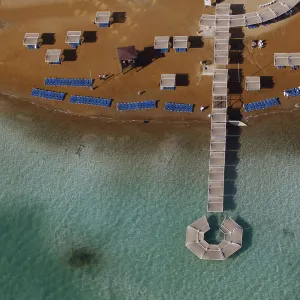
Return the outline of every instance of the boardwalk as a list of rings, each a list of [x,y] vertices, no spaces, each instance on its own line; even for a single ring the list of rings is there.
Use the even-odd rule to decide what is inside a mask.
[[[230,35],[229,31],[230,23],[230,5],[226,4],[217,4],[216,9],[216,16],[207,16],[208,26],[215,26],[214,57],[214,63],[217,68],[214,69],[212,76],[212,101],[211,124],[211,133],[209,163],[208,190],[207,212],[223,212],[224,203],[225,171],[226,163],[225,159],[226,153],[228,93],[228,71],[225,66],[229,63],[229,41]],[[210,244],[205,241],[204,235],[210,228],[205,215],[187,227],[186,237],[186,247],[190,249],[195,255],[201,259],[212,260],[224,260],[242,247],[242,241],[243,231],[241,227],[230,218],[225,218],[220,229],[224,235],[224,239],[218,244]]]

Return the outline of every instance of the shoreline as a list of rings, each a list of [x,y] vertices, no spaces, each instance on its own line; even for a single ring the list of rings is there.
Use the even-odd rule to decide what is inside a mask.
[[[153,61],[140,72],[130,72],[123,76],[118,76],[119,70],[115,55],[116,47],[133,44],[139,49],[153,44],[154,35],[179,34],[193,36],[193,32],[201,14],[209,12],[200,6],[196,12],[176,2],[170,13],[175,16],[166,22],[166,31],[157,22],[166,11],[166,6],[171,0],[165,0],[161,2],[129,4],[114,2],[108,8],[126,11],[129,19],[123,24],[113,24],[110,28],[99,30],[89,20],[99,6],[95,1],[85,7],[81,2],[70,0],[67,5],[64,1],[57,3],[51,3],[43,6],[31,5],[23,9],[17,8],[2,8],[4,23],[12,24],[0,32],[3,40],[7,41],[0,51],[0,90],[3,94],[62,114],[89,117],[107,122],[138,123],[147,120],[151,123],[205,124],[211,122],[207,116],[211,113],[211,94],[212,80],[210,76],[203,76],[199,62],[203,59],[212,60],[213,52],[213,40],[203,38],[201,46],[190,48],[187,53],[175,53],[172,49],[164,58]],[[243,63],[230,62],[228,69],[234,71],[241,70],[241,80],[235,81],[236,73],[233,74],[229,89],[229,107],[240,110],[243,120],[249,121],[256,117],[275,113],[295,110],[295,105],[300,103],[298,99],[285,99],[281,96],[284,89],[299,86],[298,71],[278,70],[274,67],[272,61],[274,52],[295,52],[300,41],[300,36],[294,35],[293,30],[300,22],[300,18],[297,14],[287,19],[273,24],[266,28],[262,27],[252,30],[242,29],[245,36],[243,46],[238,39],[232,40],[231,51]],[[68,98],[60,103],[29,97],[32,87],[44,88],[44,77],[74,77],[83,78],[87,75],[89,68],[94,76],[100,72],[110,72],[114,77],[103,85],[96,80],[94,91],[69,87],[59,89],[69,94],[110,98],[114,99],[111,109],[85,105],[77,105],[70,103]],[[66,61],[62,65],[53,67],[45,64],[44,55],[47,48],[67,49],[63,38],[66,31],[74,27],[74,19],[76,19],[76,27],[92,32],[96,32],[99,36],[95,43],[85,43],[79,47],[79,54],[76,61]],[[39,50],[29,51],[22,46],[21,41],[25,31],[29,32],[37,28],[42,32],[55,32],[56,40],[54,46],[42,46]],[[188,75],[189,83],[185,86],[180,86],[174,91],[160,91],[158,85],[161,73]],[[158,100],[158,108],[149,110],[118,112],[115,102],[141,101],[152,99]],[[242,104],[280,96],[281,106],[264,111],[245,113]],[[247,92],[244,88],[244,77],[254,75],[266,78],[268,85],[273,80],[273,87],[266,86],[259,91]],[[164,102],[186,103],[194,104],[194,113],[164,112]],[[251,39],[256,37],[267,40],[267,46],[260,50],[251,48]],[[182,22],[182,28],[175,30],[177,27],[176,20],[180,8],[189,17]],[[150,7],[153,14],[158,14],[154,21],[146,12]],[[23,11],[30,9],[35,13],[30,19]],[[57,20],[56,8],[68,8],[68,12],[61,9]],[[146,90],[145,95],[137,96],[137,90]],[[208,106],[207,110],[200,112],[200,106]],[[278,39],[284,39],[286,43],[278,43]],[[57,92],[58,88],[46,87]],[[100,47],[103,42],[108,47]],[[13,25],[22,24],[21,28]]]
[[[1,106],[5,102],[10,105],[14,106],[13,112],[19,113],[22,108],[17,106],[27,105],[26,110],[31,112],[31,111],[36,109],[40,111],[41,114],[54,113],[56,114],[55,117],[62,118],[67,117],[64,121],[68,121],[68,117],[81,119],[82,121],[87,119],[92,121],[96,121],[107,124],[114,124],[118,125],[123,124],[144,124],[144,119],[118,119],[100,116],[100,115],[95,116],[82,114],[69,111],[48,105],[43,104],[29,101],[15,95],[0,92],[0,100]],[[191,125],[210,126],[210,119],[198,119],[188,120],[184,119],[180,120],[177,120],[166,118],[162,119],[157,119],[149,120],[148,126],[150,124],[161,125],[159,124],[168,125]],[[261,121],[264,117],[268,117],[273,115],[282,114],[295,113],[300,111],[300,107],[295,107],[291,108],[285,108],[278,110],[271,109],[270,111],[263,113],[253,114],[247,117],[243,117],[241,121],[245,122],[248,125],[254,124],[256,120]],[[9,99],[13,99],[17,102],[11,103]]]

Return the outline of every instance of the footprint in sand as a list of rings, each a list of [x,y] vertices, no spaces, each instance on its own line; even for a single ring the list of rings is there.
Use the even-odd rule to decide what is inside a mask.
[[[120,42],[124,42],[127,41],[127,36],[123,36],[120,40]]]
[[[108,6],[105,4],[101,4],[100,9],[104,10],[107,9]]]
[[[76,9],[74,12],[74,16],[76,17],[80,16],[81,12],[81,10],[80,9]]]

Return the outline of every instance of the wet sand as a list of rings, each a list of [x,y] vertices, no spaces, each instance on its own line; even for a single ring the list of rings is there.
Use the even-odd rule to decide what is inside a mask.
[[[18,96],[33,103],[69,113],[115,120],[129,120],[184,121],[199,120],[208,121],[207,116],[211,108],[202,114],[199,110],[200,106],[211,106],[211,77],[201,76],[200,60],[213,60],[213,40],[203,39],[203,43],[197,44],[186,53],[176,53],[172,50],[162,58],[156,60],[138,72],[133,71],[124,75],[120,73],[120,68],[116,56],[116,48],[122,46],[135,45],[138,51],[153,46],[154,35],[184,35],[195,36],[200,16],[203,12],[214,13],[213,9],[204,9],[203,4],[193,0],[187,5],[183,2],[174,2],[170,0],[125,2],[121,1],[99,1],[79,2],[70,0],[66,2],[62,1],[29,1],[25,7],[21,1],[19,6],[7,6],[8,1],[3,1],[1,12],[2,20],[0,34],[5,43],[0,50],[0,89],[4,93]],[[273,65],[273,52],[297,52],[300,36],[296,34],[294,29],[300,25],[300,18],[297,14],[290,18],[267,27],[253,30],[244,29],[245,39],[245,48],[238,42],[233,43],[231,48],[235,60],[240,62],[239,66],[233,60],[228,69],[240,68],[243,87],[243,76],[270,76],[265,78],[266,84],[274,79],[274,86],[268,84],[259,92],[246,92],[237,81],[230,83],[230,105],[239,108],[243,104],[280,95],[281,107],[272,110],[289,110],[300,102],[298,98],[288,99],[281,97],[284,89],[299,86],[299,71],[277,70]],[[64,91],[71,94],[114,98],[114,102],[110,109],[81,105],[69,104],[69,97],[61,103],[29,97],[32,87],[44,88],[44,77],[67,77],[88,78],[91,71],[93,79],[100,73],[109,73],[113,76],[106,82],[95,80],[95,91],[84,88],[48,88],[59,91]],[[77,61],[65,61],[59,66],[49,66],[44,61],[46,49],[70,49],[64,42],[65,36],[67,30],[98,31],[98,37],[96,42],[85,43],[79,47]],[[55,33],[56,40],[54,45],[44,45],[37,51],[26,50],[22,45],[24,32]],[[126,12],[127,18],[125,23],[114,24],[108,29],[99,29],[93,24],[95,13],[99,10]],[[176,91],[159,91],[160,73],[189,74],[189,86],[178,86]],[[152,111],[118,112],[115,107],[117,102],[135,101],[153,99],[159,100],[157,109]],[[195,112],[191,114],[165,112],[163,108],[165,101],[195,104]],[[266,39],[267,46],[263,49],[250,49],[251,39]],[[248,11],[255,11],[257,4],[246,7]],[[145,90],[144,95],[137,95],[137,90]],[[271,110],[264,110],[263,114]],[[243,116],[252,116],[250,113]]]

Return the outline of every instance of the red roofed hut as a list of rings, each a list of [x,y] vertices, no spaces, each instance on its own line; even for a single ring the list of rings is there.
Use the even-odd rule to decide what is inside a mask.
[[[124,70],[128,70],[128,71],[135,68],[136,66],[137,58],[138,54],[136,50],[135,46],[126,46],[128,47],[123,47],[117,48],[117,52],[120,63],[122,69],[122,73]]]

